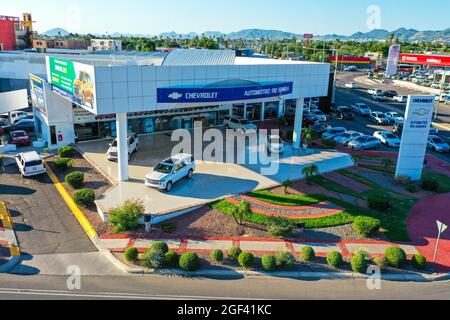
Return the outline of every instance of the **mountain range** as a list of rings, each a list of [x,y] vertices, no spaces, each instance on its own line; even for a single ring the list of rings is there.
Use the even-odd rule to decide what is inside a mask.
[[[363,41],[364,40],[387,40],[392,33],[400,40],[412,42],[417,41],[427,41],[450,42],[450,28],[440,31],[420,31],[413,29],[400,28],[394,31],[390,31],[383,29],[375,29],[368,32],[357,32],[349,36],[336,34],[322,35],[315,36],[314,39],[327,41],[335,39]],[[302,39],[304,34],[298,34],[277,30],[253,29],[245,29],[240,31],[227,34],[217,31],[207,31],[202,34],[198,34],[194,32],[184,34],[180,34],[175,32],[165,32],[158,35],[159,37],[177,39],[175,38],[190,39],[196,36],[221,37],[233,40],[240,39],[250,40],[263,39],[277,40],[295,38]],[[49,37],[66,36],[69,32],[61,28],[55,28],[42,34]],[[114,33],[109,35],[111,37],[129,37],[133,36],[148,37],[152,37],[152,35]],[[97,37],[102,35],[94,34]]]

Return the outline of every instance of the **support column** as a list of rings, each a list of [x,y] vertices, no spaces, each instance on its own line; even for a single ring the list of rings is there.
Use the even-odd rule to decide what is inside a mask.
[[[261,110],[259,111],[261,111],[260,118],[261,122],[265,120],[265,110],[266,102],[263,102],[261,106]]]
[[[283,116],[285,112],[285,99],[284,101],[283,99],[279,101],[278,117],[280,118],[283,117]]]
[[[304,99],[302,98],[296,100],[295,122],[294,126],[293,139],[293,148],[297,150],[301,148],[302,130],[303,115],[304,107]]]
[[[247,119],[247,103],[244,103],[243,118],[246,119]]]
[[[117,132],[118,152],[118,163],[119,181],[125,181],[129,180],[128,163],[128,128],[127,113],[117,113],[116,116],[116,128]]]

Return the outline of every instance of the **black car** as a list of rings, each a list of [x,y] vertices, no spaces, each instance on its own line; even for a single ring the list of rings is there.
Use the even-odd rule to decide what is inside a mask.
[[[398,95],[398,94],[399,93],[394,90],[387,90],[383,92],[383,95],[386,97],[392,98]]]
[[[304,126],[309,126],[307,125],[314,124],[316,121],[316,115],[313,113],[306,111],[305,111],[303,115],[303,122]]]
[[[341,107],[337,109],[336,114],[337,118],[341,119],[342,120],[352,120],[354,119],[354,115],[351,109],[347,107]]]
[[[30,132],[34,131],[35,127],[34,120],[28,119],[22,119],[20,120],[14,124],[3,127],[5,133],[15,131],[19,131],[24,130],[22,131]]]

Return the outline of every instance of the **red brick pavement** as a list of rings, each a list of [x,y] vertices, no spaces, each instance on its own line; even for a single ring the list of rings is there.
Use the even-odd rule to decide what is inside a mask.
[[[407,222],[408,226],[408,231],[411,239],[419,252],[426,256],[428,261],[432,261],[437,238],[438,229],[436,219],[450,226],[450,193],[425,198],[415,205],[411,211]],[[448,229],[441,237],[437,259],[437,263],[436,268],[439,273],[446,273],[450,272],[450,229]]]

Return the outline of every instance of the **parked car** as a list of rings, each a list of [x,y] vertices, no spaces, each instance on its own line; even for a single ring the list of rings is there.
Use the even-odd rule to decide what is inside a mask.
[[[310,112],[313,113],[315,115],[315,119],[320,122],[325,122],[327,121],[327,117],[322,111],[318,110],[314,110]]]
[[[371,98],[376,101],[377,101],[381,102],[386,101],[386,97],[384,95],[380,94],[373,94]]]
[[[309,126],[310,124],[314,124],[317,120],[316,115],[312,112],[305,111],[303,114],[303,125],[305,126]]]
[[[349,66],[343,69],[345,70],[343,71],[350,72],[358,71],[358,68],[355,66]]]
[[[390,122],[383,112],[381,112],[375,111],[377,112],[372,112],[370,116],[370,121],[371,121],[379,125],[388,125]]]
[[[396,112],[387,112],[386,114],[385,112],[385,117],[388,118],[389,121],[394,124],[397,123],[403,123],[404,121],[404,117],[398,113]]]
[[[355,139],[360,136],[361,136],[365,135],[359,132],[352,131],[348,131],[343,133],[342,133],[335,136],[333,139],[338,145],[342,145],[345,146],[351,141]]]
[[[394,95],[393,100],[400,103],[407,103],[408,97],[409,96],[398,95],[396,96],[395,97]]]
[[[430,135],[436,135],[440,132],[439,131],[436,127],[432,126],[430,128]]]
[[[375,148],[379,147],[381,143],[377,138],[370,136],[365,135],[363,136],[357,137],[357,138],[349,142],[347,146],[351,149],[360,151],[363,150]]]
[[[163,161],[156,166],[153,171],[145,176],[145,185],[149,187],[170,192],[174,184],[184,178],[192,179],[194,173],[196,169],[196,164],[195,160],[193,156],[189,154],[177,154]]]
[[[349,89],[356,89],[360,87],[356,84],[358,83],[353,82],[349,82],[345,84],[345,87]]]
[[[249,134],[253,134],[257,133],[257,126],[251,123],[249,120],[242,118],[227,116],[224,120],[224,125],[226,129],[231,129],[239,131],[247,135]]]
[[[30,144],[30,139],[26,131],[20,130],[18,131],[11,131],[10,134],[10,143],[15,145],[18,146],[26,146]]]
[[[398,136],[391,132],[387,131],[376,131],[373,136],[381,141],[381,143],[387,145],[385,146],[396,148],[400,147],[401,141]]]
[[[328,130],[322,134],[322,138],[332,139],[337,135],[343,133],[347,131],[345,128],[341,127],[336,127]]]
[[[13,111],[11,112],[2,114],[2,117],[8,119],[11,125],[13,125],[20,120],[24,118],[31,117],[33,117],[33,113],[31,113],[23,111]]]
[[[34,120],[25,119],[21,119],[12,125],[4,126],[3,128],[5,132],[19,131],[22,130],[27,132],[31,132],[34,131],[35,127],[35,125]]]
[[[138,134],[132,134],[130,135],[129,135],[127,140],[128,144],[128,159],[130,159],[132,154],[139,151],[139,139],[137,135]],[[107,152],[107,157],[109,161],[114,161],[118,160],[118,142],[116,138],[109,146],[109,148]]]
[[[274,153],[282,154],[285,150],[285,145],[282,139],[277,135],[270,135],[272,136],[268,136],[267,150],[269,154]]]
[[[383,92],[383,95],[386,97],[392,98],[396,96],[398,96],[398,95],[397,91],[393,90],[387,90]]]
[[[398,123],[394,125],[392,132],[396,134],[401,136],[403,132],[403,123]]]
[[[337,117],[342,120],[352,120],[354,119],[354,115],[351,109],[348,107],[343,106],[338,108],[336,114]]]
[[[319,136],[320,136],[325,132],[331,129],[331,126],[321,123],[316,123],[309,126],[310,130],[315,133]]]
[[[46,169],[45,168],[42,160],[37,152],[33,151],[32,152],[22,153],[18,154],[15,158],[17,164],[22,177],[29,177],[38,175],[46,173]]]
[[[441,137],[434,135],[430,135],[428,139],[427,146],[430,149],[436,152],[438,152],[445,153],[450,151],[450,147]]]
[[[369,116],[371,112],[371,110],[366,104],[362,103],[355,103],[351,105],[352,111],[356,114],[362,116]]]
[[[367,91],[369,95],[373,95],[372,96],[376,94],[380,94],[380,95],[384,92],[380,89],[370,89]]]

